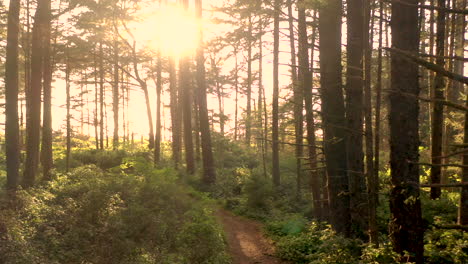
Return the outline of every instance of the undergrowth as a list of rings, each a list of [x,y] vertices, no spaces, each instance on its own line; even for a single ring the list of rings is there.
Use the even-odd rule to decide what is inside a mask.
[[[141,264],[146,263],[230,263],[225,251],[225,244],[222,230],[212,215],[212,208],[201,195],[196,199],[192,198],[194,191],[179,183],[177,173],[171,169],[156,170],[142,157],[122,157],[121,164],[106,171],[96,165],[86,165],[78,167],[67,174],[57,174],[53,180],[28,190],[19,190],[14,198],[2,195],[0,215],[0,263],[18,264],[41,263],[94,263],[98,264],[115,263]]]

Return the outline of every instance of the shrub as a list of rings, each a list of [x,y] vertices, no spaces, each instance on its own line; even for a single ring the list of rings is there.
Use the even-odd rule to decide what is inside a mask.
[[[140,156],[134,159],[126,161],[132,168],[132,173],[105,172],[95,165],[88,165],[76,168],[69,174],[60,174],[47,184],[28,190],[19,190],[14,206],[9,206],[0,211],[0,263],[134,263],[227,263],[221,229],[215,222],[206,201],[196,201],[187,195],[188,191],[182,186],[176,183],[176,173],[171,169],[153,170]],[[203,244],[197,243],[198,239],[202,239]],[[1,204],[7,204],[5,197]]]
[[[338,264],[351,264],[358,263],[362,248],[361,242],[357,240],[348,239],[336,234],[329,226],[325,226],[313,222],[305,232],[302,232],[291,235],[280,236],[277,241],[277,253],[280,258],[299,263],[322,264],[330,264],[334,263]]]

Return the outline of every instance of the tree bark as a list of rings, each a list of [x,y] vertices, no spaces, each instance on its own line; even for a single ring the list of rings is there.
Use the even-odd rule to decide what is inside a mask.
[[[200,124],[201,140],[202,151],[203,169],[204,172],[203,177],[203,182],[208,185],[214,184],[216,180],[216,175],[213,156],[208,114],[205,76],[204,55],[204,51],[202,29],[198,28],[199,32],[198,46],[196,54],[197,74],[197,79],[199,111]],[[202,19],[202,0],[196,0],[195,3],[197,19]]]
[[[189,57],[185,57],[180,60],[179,65],[180,82],[179,82],[181,94],[181,98],[183,115],[182,114],[183,122],[183,128],[185,153],[186,169],[187,173],[191,175],[195,172],[194,155],[193,145],[192,130],[192,104],[191,97],[192,95],[190,81]]]
[[[305,104],[306,116],[308,153],[309,157],[310,169],[317,168],[316,148],[315,123],[313,113],[312,91],[313,87],[311,70],[313,65],[309,63],[309,47],[306,20],[306,15],[304,5],[304,0],[299,0],[298,5],[299,54],[299,88],[302,90],[303,96],[300,101],[304,100]],[[320,193],[320,182],[317,170],[308,171],[312,193],[314,210],[314,215],[318,220],[323,220],[323,214]],[[312,43],[314,43],[316,38],[315,29],[314,27],[312,34]],[[296,115],[302,115],[302,101],[300,105],[300,110]],[[302,139],[300,142],[296,140],[296,144],[302,144]],[[314,53],[313,51],[311,56],[312,58]],[[301,134],[296,136],[302,136],[302,130]],[[297,155],[297,159],[301,158]]]
[[[67,53],[66,62],[65,76],[66,86],[66,172],[69,172],[70,168],[71,144],[72,129],[71,124],[71,118],[72,118],[70,113],[71,107],[70,85],[70,72],[71,74],[70,64],[68,55]]]
[[[7,37],[5,72],[5,122],[6,120],[5,129],[6,158],[7,176],[7,181],[6,188],[13,191],[16,190],[19,179],[20,155],[20,134],[18,120],[18,103],[19,81],[18,62],[19,28],[20,0],[10,0],[8,14]]]
[[[95,85],[94,92],[94,113],[93,111],[94,116],[93,121],[94,125],[95,139],[95,145],[96,149],[100,149],[99,130],[99,126],[98,113],[99,109],[98,102],[98,68],[96,54],[96,50],[94,50],[93,58],[94,62],[94,87]]]
[[[432,164],[441,164],[442,162],[441,155],[442,157],[442,145],[444,120],[444,116],[443,112],[444,108],[443,104],[439,102],[435,102],[433,105],[432,122],[432,130],[431,139],[432,137],[431,160]],[[446,18],[444,10],[437,10],[437,17],[436,48],[436,64],[440,67],[444,67],[445,62],[444,58],[445,42],[445,25],[446,27],[445,18]],[[445,100],[445,82],[444,77],[441,73],[436,73],[434,81],[434,98],[437,100]],[[440,183],[441,177],[441,166],[432,166],[430,175],[431,179],[431,183],[435,184]],[[440,197],[441,193],[441,189],[435,187],[431,189],[431,199],[436,199]],[[438,6],[445,8],[445,0],[437,0]]]
[[[27,127],[26,136],[27,138],[25,170],[24,169],[23,183],[24,187],[31,187],[34,183],[37,175],[39,162],[40,129],[41,127],[41,105],[42,85],[43,69],[44,47],[44,37],[45,23],[47,16],[47,0],[39,0],[35,15],[32,36],[31,69],[31,79],[30,90],[28,94],[29,109],[27,119]]]
[[[112,92],[113,100],[113,117],[114,121],[113,140],[113,148],[114,150],[118,149],[119,145],[119,82],[120,78],[119,73],[119,50],[118,45],[117,36],[115,36],[114,45],[114,77],[113,75],[114,80],[113,87],[113,94]]]
[[[346,94],[346,120],[348,132],[347,139],[347,165],[349,185],[351,222],[351,231],[355,237],[363,237],[367,227],[368,211],[367,200],[365,196],[365,181],[364,164],[363,141],[363,117],[364,109],[363,90],[364,84],[363,79],[364,67],[363,69],[364,41],[364,21],[363,16],[364,4],[363,0],[347,0],[347,47]]]
[[[161,121],[162,115],[161,117],[162,85],[162,60],[161,53],[159,50],[157,55],[156,76],[156,94],[157,98],[156,105],[156,131],[155,142],[154,155],[154,159],[155,165],[159,163],[161,159]]]
[[[252,37],[253,31],[252,26],[252,15],[251,6],[246,6],[249,10],[248,24],[247,47],[247,89],[246,112],[245,129],[246,143],[249,147],[251,143],[251,132],[252,122],[251,115],[252,109],[251,111],[252,79],[252,44]]]
[[[169,67],[170,89],[170,109],[172,128],[172,156],[174,163],[175,167],[177,168],[180,162],[181,149],[180,120],[179,116],[178,97],[176,73],[175,66],[174,58],[170,57],[169,60]]]
[[[273,183],[276,188],[278,188],[280,184],[279,154],[279,88],[279,27],[281,7],[281,0],[274,0],[274,24],[273,39],[274,43],[273,54],[273,90],[272,113],[272,173]]]
[[[350,236],[350,205],[348,191],[348,183],[346,159],[346,143],[345,138],[346,134],[343,124],[345,124],[345,112],[342,83],[341,48],[342,5],[340,0],[331,0],[320,8],[319,27],[320,42],[319,46],[320,54],[320,75],[322,110],[322,115],[324,134],[324,149],[328,178],[328,187],[329,211],[330,221],[334,230],[346,236]]]
[[[377,60],[377,77],[375,89],[376,90],[375,111],[374,155],[374,162],[372,175],[370,175],[371,179],[369,186],[369,208],[370,212],[369,227],[370,242],[377,246],[378,246],[378,231],[377,226],[376,211],[378,203],[379,181],[380,157],[380,147],[381,115],[382,81],[382,62],[383,28],[383,16],[384,10],[383,3],[379,1],[379,14],[380,12],[379,23],[378,51]]]
[[[292,7],[293,7],[292,0],[288,0],[288,17],[290,36],[291,62],[292,83],[294,103],[294,108],[293,110],[295,118],[294,129],[295,127],[295,136],[296,176],[296,195],[298,199],[300,197],[301,189],[302,172],[301,159],[303,155],[303,149],[302,145],[303,141],[303,109],[304,93],[305,89],[312,89],[311,81],[308,81],[310,73],[309,71],[307,30],[305,14],[305,9],[299,5],[303,5],[302,1],[298,1],[299,15],[299,22],[298,26],[299,30],[299,69],[300,81],[298,82],[296,57],[295,42],[295,38]]]
[[[100,127],[99,146],[102,151],[104,148],[104,106],[105,102],[104,93],[104,74],[103,55],[104,57],[103,50],[103,46],[102,41],[100,41],[99,46],[99,91],[100,97],[99,95],[100,109],[100,120],[99,125]]]
[[[53,166],[52,135],[53,132],[52,127],[52,78],[53,70],[51,48],[51,2],[48,0],[45,13],[46,13],[44,33],[44,40],[43,77],[43,118],[41,160],[44,180],[49,180],[51,176],[50,172]]]
[[[418,66],[410,62],[400,55],[391,53],[391,85],[389,123],[390,127],[390,161],[392,190],[391,188],[390,203],[391,216],[390,235],[394,249],[403,256],[406,251],[410,255],[409,260],[418,263],[423,263],[423,236],[424,232],[422,224],[420,195],[419,190],[419,168],[417,164],[419,156],[418,149],[419,145],[418,124],[419,103],[417,97],[420,91],[418,81]],[[392,48],[405,51],[414,54],[418,54],[419,41],[417,0],[404,0],[392,3],[392,21],[391,25],[392,35]],[[408,93],[414,95],[414,97],[405,96],[401,93]],[[411,4],[416,6],[405,5]]]

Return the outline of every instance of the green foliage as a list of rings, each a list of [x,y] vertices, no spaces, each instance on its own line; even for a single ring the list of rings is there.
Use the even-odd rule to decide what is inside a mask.
[[[220,227],[217,225],[206,201],[196,201],[187,194],[188,190],[176,182],[176,173],[171,169],[154,170],[143,157],[125,158],[125,163],[116,168],[112,169],[113,173],[106,172],[94,165],[87,165],[76,168],[69,174],[60,174],[53,180],[44,185],[28,190],[19,190],[14,202],[4,196],[2,204],[11,204],[0,211],[0,228],[2,232],[0,243],[0,263],[174,263],[228,263],[224,249],[225,245]]]
[[[280,232],[276,228],[276,232],[282,236],[277,237],[277,255],[283,259],[291,261],[295,263],[326,264],[334,263],[338,264],[351,264],[358,263],[362,248],[361,242],[357,240],[346,239],[332,231],[330,227],[319,224],[313,222],[304,232],[296,232],[288,234],[282,230],[288,230],[287,225],[294,223],[294,219],[292,222],[288,221],[284,222]]]
[[[268,234],[274,237],[280,237],[290,235],[295,235],[300,233],[306,230],[309,221],[302,216],[298,214],[293,214],[293,215],[277,220],[269,221],[266,226],[266,230]]]
[[[439,263],[455,264],[456,263],[468,263],[468,233],[463,231],[455,230],[433,229],[425,233],[425,247],[426,263],[434,264]],[[439,225],[443,221],[439,218],[437,221]]]
[[[104,170],[109,169],[113,167],[119,166],[122,162],[124,157],[129,155],[125,150],[109,151],[105,150],[87,149],[81,149],[72,152],[71,156],[70,165],[71,168],[75,168],[84,165],[89,164],[93,164]],[[58,168],[63,170],[65,167],[65,154],[61,153],[55,163]]]
[[[390,243],[386,242],[379,246],[381,247],[375,248],[374,246],[370,245],[365,248],[364,247],[363,253],[361,257],[363,262],[365,263],[374,264],[395,264],[400,263],[399,261],[400,255],[393,251],[391,246]]]

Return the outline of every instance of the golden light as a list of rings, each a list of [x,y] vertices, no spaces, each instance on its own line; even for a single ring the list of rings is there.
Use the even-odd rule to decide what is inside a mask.
[[[156,49],[160,49],[163,54],[167,55],[178,56],[191,54],[196,50],[199,26],[199,21],[194,17],[193,10],[185,11],[180,7],[173,5],[166,6],[162,6],[151,12],[140,22],[136,28],[136,35],[137,39],[142,39],[147,42],[149,47]]]

